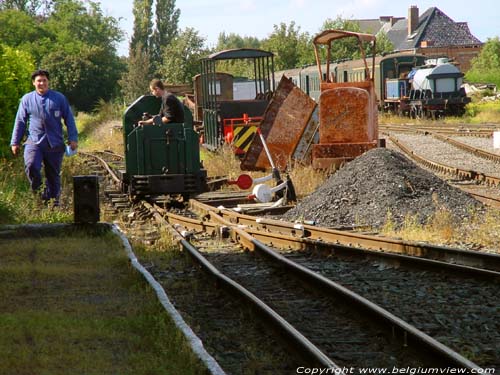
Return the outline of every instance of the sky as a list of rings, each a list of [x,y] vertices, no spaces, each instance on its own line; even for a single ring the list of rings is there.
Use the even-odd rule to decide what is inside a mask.
[[[176,0],[176,7],[180,9],[179,27],[183,29],[190,27],[198,31],[199,35],[205,39],[208,47],[215,47],[219,33],[235,33],[241,36],[252,36],[261,39],[266,38],[273,30],[273,26],[282,23],[288,24],[293,20],[302,32],[309,32],[312,36],[319,32],[322,24],[328,18],[335,19],[339,16],[345,19],[376,19],[382,16],[407,17],[409,5],[417,5],[421,14],[430,7],[437,7],[456,22],[467,22],[472,33],[484,43],[489,38],[500,36],[500,3],[496,0],[424,0],[405,2],[390,0]],[[128,55],[128,46],[133,27],[132,0],[98,0],[104,15],[118,19],[120,27],[126,34],[125,39],[118,47],[119,55]]]

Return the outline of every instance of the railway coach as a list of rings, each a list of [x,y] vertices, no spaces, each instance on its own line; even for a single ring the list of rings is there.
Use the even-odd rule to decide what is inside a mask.
[[[330,77],[326,77],[326,64],[322,65],[323,76],[319,77],[318,69],[314,66],[285,70],[276,72],[277,79],[284,75],[292,79],[294,83],[313,99],[317,101],[320,94],[320,81],[328,79],[332,82],[340,83],[353,82],[363,82],[370,73],[373,77],[379,110],[414,117],[438,117],[444,115],[463,115],[466,104],[470,101],[461,87],[463,74],[459,69],[445,58],[429,59],[423,55],[407,51],[372,57],[374,64],[369,66],[367,71],[362,59],[331,62],[329,67]]]

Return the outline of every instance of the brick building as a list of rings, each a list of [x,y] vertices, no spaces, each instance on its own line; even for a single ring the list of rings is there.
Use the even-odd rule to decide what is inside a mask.
[[[393,44],[395,49],[400,51],[409,50],[434,58],[446,56],[454,61],[464,73],[471,67],[471,60],[479,54],[483,43],[470,32],[467,22],[455,22],[437,7],[431,7],[420,15],[418,6],[410,6],[408,12],[408,18],[388,16],[383,16],[376,20],[357,20],[360,26],[361,31],[376,34],[381,31],[385,32]]]

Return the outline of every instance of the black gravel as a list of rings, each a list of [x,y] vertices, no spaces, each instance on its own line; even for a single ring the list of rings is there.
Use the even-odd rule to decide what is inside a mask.
[[[298,203],[296,207],[284,214],[282,218],[291,221],[313,221],[322,226],[333,227],[346,227],[367,226],[378,229],[385,224],[387,216],[390,212],[392,222],[398,227],[403,223],[406,216],[411,215],[421,224],[428,222],[437,210],[448,210],[457,221],[469,217],[473,211],[484,210],[483,205],[468,194],[451,186],[431,173],[419,167],[399,152],[383,148],[377,148],[369,151],[347,164],[333,175],[313,193]]]

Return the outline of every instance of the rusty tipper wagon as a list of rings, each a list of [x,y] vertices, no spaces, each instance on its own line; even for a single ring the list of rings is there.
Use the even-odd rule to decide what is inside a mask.
[[[312,152],[313,166],[317,168],[327,168],[334,164],[338,165],[345,161],[351,160],[372,148],[377,147],[378,141],[378,122],[377,101],[372,72],[374,72],[374,57],[371,62],[372,67],[370,69],[364,52],[367,45],[372,49],[371,54],[375,57],[376,36],[339,30],[326,30],[316,36],[313,41],[320,80],[319,113],[319,143],[314,145]],[[338,83],[330,70],[332,42],[343,38],[353,38],[357,40],[364,65],[362,81],[357,82],[342,82]],[[321,49],[326,49],[326,65],[321,60]],[[321,71],[323,66],[327,71]]]

